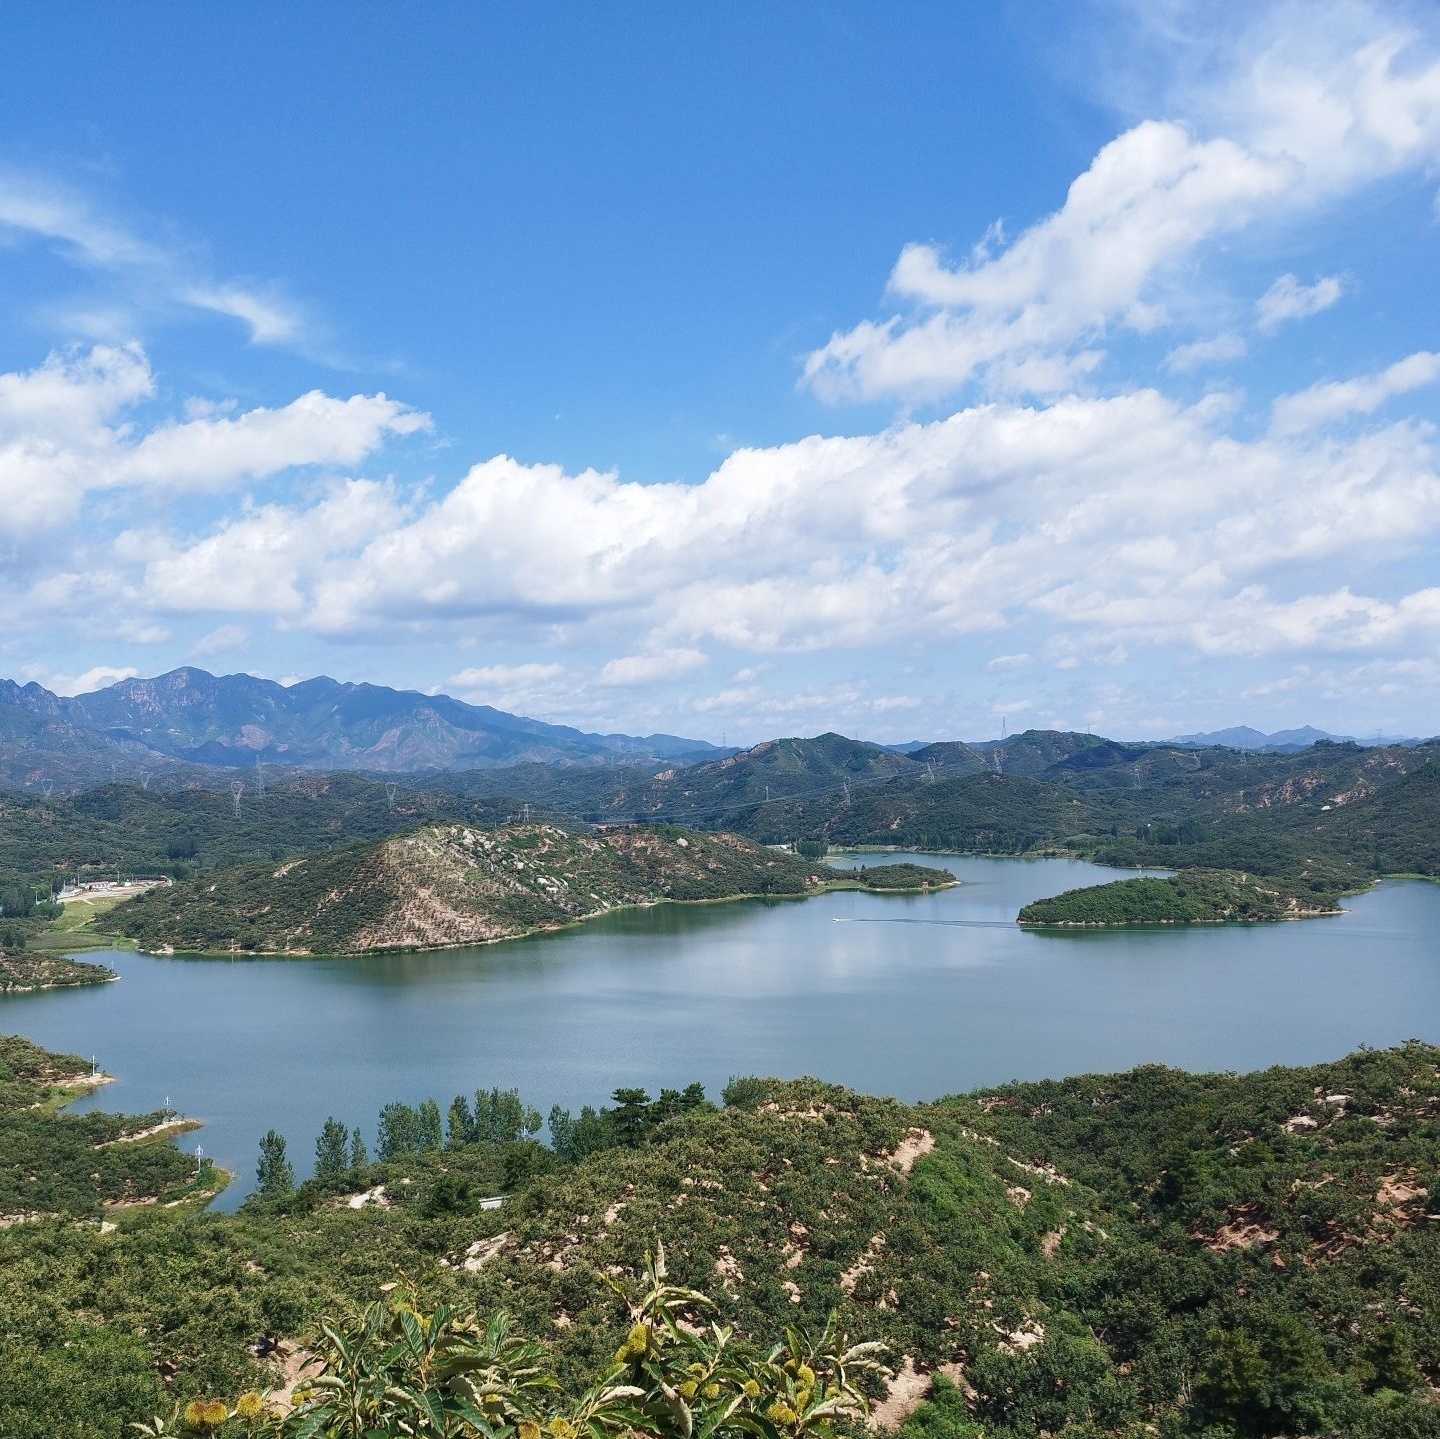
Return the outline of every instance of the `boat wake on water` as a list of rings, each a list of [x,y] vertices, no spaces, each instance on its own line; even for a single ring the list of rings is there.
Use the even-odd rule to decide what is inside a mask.
[[[860,923],[926,925],[950,927],[970,927],[999,928],[1009,930],[1016,928],[1014,923],[1009,921],[949,920],[888,917],[856,917],[832,916],[832,922],[841,923]]]

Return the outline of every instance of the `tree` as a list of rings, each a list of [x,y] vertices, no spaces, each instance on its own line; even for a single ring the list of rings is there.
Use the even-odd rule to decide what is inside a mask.
[[[360,1170],[368,1166],[368,1156],[361,1132],[358,1126],[352,1131],[350,1147],[350,1170]]]
[[[627,1147],[637,1147],[644,1142],[649,1120],[650,1097],[644,1088],[624,1087],[613,1090],[612,1097],[617,1107],[609,1113],[610,1122],[618,1142]]]
[[[341,1183],[349,1167],[349,1132],[346,1126],[332,1116],[326,1119],[316,1143],[316,1155],[314,1177],[317,1182],[329,1186]]]
[[[294,1171],[286,1156],[286,1140],[276,1130],[270,1129],[260,1141],[259,1161],[257,1167],[257,1188],[261,1199],[272,1200],[288,1197],[294,1190]]]
[[[409,1105],[397,1101],[386,1105],[380,1112],[377,1139],[377,1158],[383,1163],[405,1154],[415,1152],[422,1147],[420,1141],[421,1126],[419,1113]]]
[[[496,1087],[488,1091],[476,1091],[474,1118],[476,1138],[480,1141],[500,1145],[518,1142],[521,1138],[532,1137],[541,1129],[542,1119],[538,1111],[523,1104],[518,1089],[503,1090]]]
[[[419,1147],[423,1150],[438,1150],[442,1148],[443,1142],[442,1118],[436,1101],[432,1098],[427,1098],[420,1106],[418,1113],[418,1131]]]
[[[548,1122],[552,1150],[560,1158],[570,1160],[574,1158],[575,1121],[570,1112],[559,1105],[554,1105],[549,1113]]]
[[[448,1148],[455,1148],[474,1143],[477,1137],[475,1121],[468,1102],[464,1095],[457,1095],[451,1102],[448,1113],[448,1130],[446,1143]]]

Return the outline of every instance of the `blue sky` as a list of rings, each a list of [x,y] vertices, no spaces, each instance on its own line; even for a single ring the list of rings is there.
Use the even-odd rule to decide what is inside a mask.
[[[59,3],[6,16],[0,70],[0,671],[69,691],[186,662],[285,678],[321,673],[435,690],[591,728],[664,729],[734,742],[832,728],[872,738],[979,737],[1034,724],[1152,737],[1228,723],[1433,734],[1440,688],[1440,487],[1435,457],[1440,16],[1407,6],[1144,4],[426,7],[112,7]]]

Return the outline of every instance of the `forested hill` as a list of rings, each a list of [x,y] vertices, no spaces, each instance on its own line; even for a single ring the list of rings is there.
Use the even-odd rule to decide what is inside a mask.
[[[369,1395],[367,1433],[399,1439],[416,1413],[456,1396],[444,1356],[507,1360],[485,1379],[517,1409],[474,1420],[452,1410],[453,1439],[679,1433],[662,1416],[570,1429],[582,1395],[606,1374],[658,1403],[657,1373],[695,1407],[694,1433],[718,1439],[821,1439],[835,1350],[824,1342],[828,1314],[851,1342],[879,1342],[888,1374],[854,1370],[874,1427],[913,1439],[1277,1439],[1432,1439],[1440,1427],[1440,1225],[1433,1217],[1440,1188],[1440,1049],[1416,1043],[1308,1068],[1198,1077],[1162,1067],[1018,1085],[912,1107],[812,1081],[734,1080],[719,1112],[699,1094],[617,1089],[613,1107],[552,1116],[553,1149],[529,1139],[539,1121],[516,1096],[491,1090],[444,1105],[414,1094],[381,1113],[332,1119],[313,1147],[320,1172],[296,1191],[283,1133],[266,1136],[262,1194],[237,1216],[109,1209],[115,1231],[73,1222],[101,1206],[82,1128],[66,1131],[74,1198],[0,1232],[0,1431],[9,1439],[117,1439],[192,1402],[222,1400],[220,1439],[275,1431],[229,1418],[242,1391],[270,1389],[277,1408],[313,1352],[329,1362],[339,1393]],[[359,1433],[322,1427],[320,1387],[286,1433]],[[554,1390],[510,1388],[522,1363],[557,1376]],[[711,1319],[734,1330],[724,1365],[710,1365]],[[290,1134],[289,1152],[305,1177],[312,1135]],[[745,1425],[721,1423],[721,1397],[740,1398]],[[643,1266],[663,1242],[669,1271],[648,1281]],[[380,1142],[382,1162],[368,1161],[355,1119]],[[484,1328],[501,1309],[511,1316],[509,1332]],[[352,1315],[381,1299],[369,1330]]]
[[[1020,924],[1040,926],[1093,926],[1273,922],[1340,913],[1324,885],[1314,888],[1308,883],[1258,878],[1237,872],[1193,869],[1165,878],[1142,877],[1073,890],[1023,906],[1018,915]]]
[[[762,843],[818,842],[1006,854],[1058,848],[1122,866],[1228,869],[1275,877],[1318,876],[1337,893],[1385,872],[1440,873],[1440,744],[1370,748],[1323,742],[1301,753],[1248,756],[1233,750],[1121,745],[1091,736],[1030,732],[988,749],[934,745],[909,756],[835,735],[779,741],[689,768],[522,766],[397,780],[331,773],[290,775],[259,789],[250,776],[236,804],[229,790],[107,784],[72,795],[0,794],[0,889],[124,872],[181,876],[378,840],[431,820],[493,828],[522,813],[578,829],[594,824],[665,823],[736,832]]]
[[[735,830],[769,844],[810,837],[838,844],[874,844],[1005,852],[1087,836],[1148,844],[1188,843],[1214,830],[1241,834],[1296,831],[1326,814],[1351,806],[1440,757],[1440,743],[1374,748],[1324,742],[1299,753],[1252,755],[1221,747],[1199,750],[1163,745],[1128,745],[1092,736],[1033,730],[993,746],[933,745],[905,755],[834,735],[777,740],[719,761],[653,773],[632,769],[574,771],[534,765],[420,779],[423,787],[471,796],[516,796],[594,821],[675,823]],[[1393,791],[1370,811],[1377,816],[1400,797]],[[1347,824],[1331,822],[1337,837]]]
[[[196,871],[379,840],[429,820],[451,819],[473,825],[499,825],[512,814],[512,803],[504,798],[467,798],[439,790],[419,791],[400,785],[344,774],[297,775],[259,790],[249,783],[237,799],[230,791],[201,787],[167,790],[113,782],[71,795],[0,794],[0,872],[81,880],[118,874],[183,877]],[[536,806],[536,818],[550,815]]]
[[[620,906],[672,900],[714,900],[754,894],[802,895],[835,883],[864,884],[865,876],[839,872],[730,834],[635,826],[604,834],[578,834],[552,825],[532,824],[485,830],[458,824],[432,824],[375,845],[243,867],[150,892],[115,909],[107,923],[148,948],[289,953],[356,953],[385,948],[422,948],[487,942],[582,920]],[[950,879],[925,872],[931,884]]]

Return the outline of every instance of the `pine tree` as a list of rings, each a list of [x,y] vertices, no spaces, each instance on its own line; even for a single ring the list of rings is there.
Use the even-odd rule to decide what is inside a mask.
[[[289,1196],[294,1190],[294,1171],[286,1156],[286,1141],[282,1135],[272,1128],[262,1137],[256,1175],[258,1193],[262,1199],[277,1199]]]
[[[628,1147],[636,1147],[644,1142],[649,1121],[650,1096],[643,1088],[623,1087],[613,1091],[612,1097],[617,1107],[609,1113],[609,1120],[618,1143]]]
[[[349,1166],[349,1132],[346,1126],[332,1116],[327,1118],[317,1139],[314,1178],[320,1184],[330,1186],[341,1182]]]
[[[358,1126],[352,1131],[350,1147],[350,1168],[353,1172],[368,1167],[368,1153],[360,1130]]]

